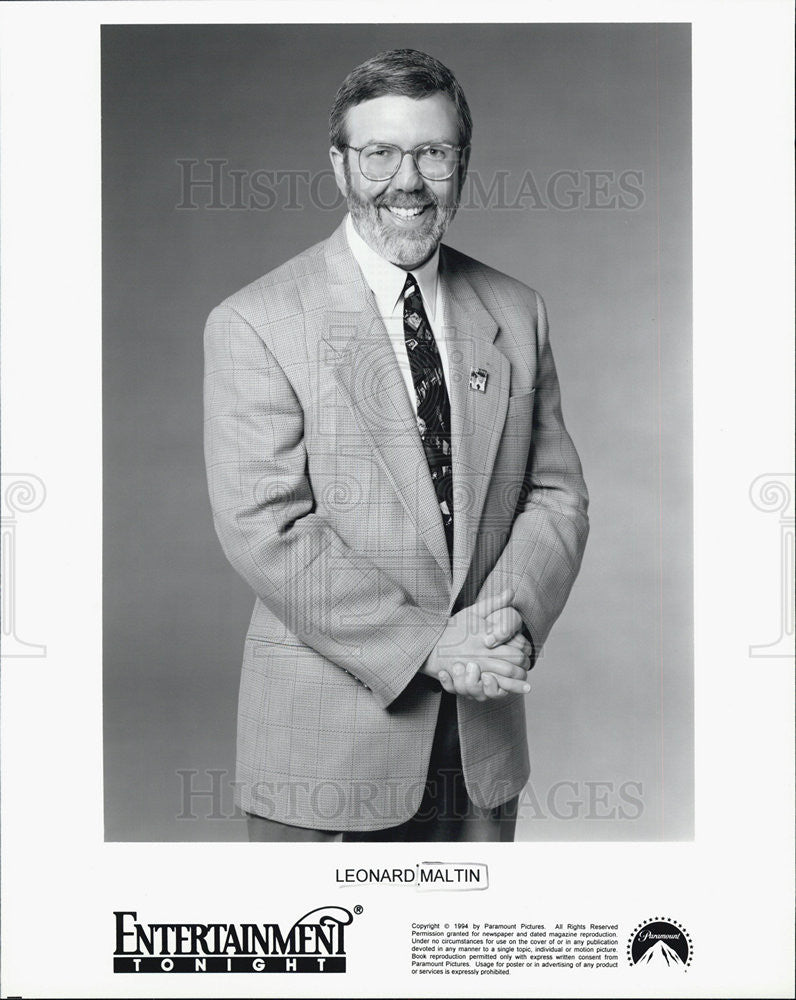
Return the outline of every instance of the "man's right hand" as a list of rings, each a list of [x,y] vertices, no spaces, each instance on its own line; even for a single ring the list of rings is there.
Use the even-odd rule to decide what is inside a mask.
[[[495,646],[492,631],[486,620],[494,612],[510,608],[514,595],[512,590],[507,590],[493,598],[485,598],[469,608],[463,609],[451,618],[420,672],[437,679],[446,691],[481,701],[511,693],[525,694],[531,689],[526,679],[530,660],[527,640],[514,638]]]

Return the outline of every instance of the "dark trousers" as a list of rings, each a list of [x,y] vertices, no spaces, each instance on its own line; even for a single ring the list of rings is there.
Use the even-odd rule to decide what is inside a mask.
[[[463,776],[458,731],[455,696],[443,693],[430,759],[426,785],[420,807],[415,815],[400,825],[374,831],[342,831],[314,830],[293,826],[247,813],[248,839],[253,842],[326,842],[338,840],[345,842],[510,842],[514,840],[518,796],[493,809],[480,809],[469,800]]]

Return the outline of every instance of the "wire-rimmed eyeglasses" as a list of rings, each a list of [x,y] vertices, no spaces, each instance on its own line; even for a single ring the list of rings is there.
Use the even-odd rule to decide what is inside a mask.
[[[371,143],[361,147],[356,147],[346,144],[346,148],[358,152],[360,173],[370,181],[386,181],[391,179],[400,169],[404,156],[408,154],[412,156],[418,172],[427,180],[440,181],[450,178],[455,172],[460,162],[460,154],[467,147],[457,146],[446,142],[422,143],[408,151],[392,143]]]

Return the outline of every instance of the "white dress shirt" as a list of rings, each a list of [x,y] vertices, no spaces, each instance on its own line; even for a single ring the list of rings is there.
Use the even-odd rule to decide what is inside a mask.
[[[403,319],[403,291],[408,272],[382,257],[365,242],[357,232],[349,213],[346,219],[346,236],[352,252],[374,297],[377,309],[386,327],[413,409],[417,414],[417,399],[405,342]],[[443,287],[438,277],[439,246],[431,258],[422,265],[411,270],[418,284],[424,306],[439,352],[446,386],[450,385],[448,354],[445,341]]]

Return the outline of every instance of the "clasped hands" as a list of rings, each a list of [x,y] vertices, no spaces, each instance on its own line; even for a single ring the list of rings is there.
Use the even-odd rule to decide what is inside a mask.
[[[515,594],[510,588],[493,598],[484,598],[450,618],[443,633],[421,669],[421,673],[437,679],[446,692],[480,701],[504,697],[510,693],[525,694],[530,690],[526,675],[531,665],[532,645],[521,633],[522,619],[512,604]]]

